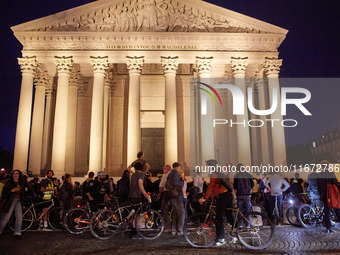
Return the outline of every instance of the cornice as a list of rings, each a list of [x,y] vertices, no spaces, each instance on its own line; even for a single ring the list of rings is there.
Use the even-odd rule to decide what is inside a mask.
[[[162,51],[166,50],[173,51],[237,51],[241,52],[258,51],[263,51],[276,52],[278,48],[285,38],[284,34],[259,34],[237,33],[188,33],[176,32],[172,33],[166,32],[134,32],[128,33],[96,32],[62,32],[38,31],[36,32],[16,32],[15,35],[22,44],[25,51],[32,51],[37,50],[41,51],[60,50],[99,50],[114,51],[125,50]]]

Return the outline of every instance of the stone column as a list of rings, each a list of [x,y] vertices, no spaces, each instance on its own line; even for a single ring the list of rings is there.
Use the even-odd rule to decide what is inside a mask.
[[[161,57],[161,60],[164,72],[165,80],[165,164],[171,164],[178,161],[178,147],[177,124],[177,108],[176,85],[176,71],[178,67],[178,57]]]
[[[93,90],[92,98],[91,119],[90,142],[89,167],[89,171],[97,172],[102,170],[102,159],[103,137],[103,121],[104,99],[104,90],[105,74],[108,68],[108,57],[91,57],[91,63],[93,70],[94,75]]]
[[[22,171],[26,171],[27,167],[27,162],[31,121],[32,98],[33,90],[33,79],[37,64],[35,57],[27,57],[23,58],[18,58],[18,62],[21,68],[22,75],[22,79],[20,96],[18,113],[16,134],[14,154],[13,169],[19,169]]]
[[[264,124],[260,129],[260,133],[261,155],[261,163],[267,165],[270,163],[270,157],[269,142],[268,138],[269,138],[268,128],[268,124],[266,120],[267,119],[265,115],[261,115],[260,118],[264,123]],[[267,98],[268,95],[266,87],[264,83],[263,77],[258,75],[255,80],[255,87],[256,85],[258,91],[258,95],[259,109],[262,110],[268,109]]]
[[[107,72],[104,87],[104,99],[103,120],[103,138],[102,159],[102,169],[105,169],[107,166],[107,153],[108,135],[109,115],[110,95],[110,90],[113,86],[114,78],[113,70],[112,69]]]
[[[44,127],[42,151],[42,168],[44,175],[51,167],[52,144],[53,136],[53,122],[54,118],[55,100],[55,91],[52,87],[52,83],[50,80],[50,83],[46,90],[46,105],[45,110]]]
[[[141,141],[140,118],[140,76],[144,61],[144,57],[133,57],[127,56],[127,67],[129,71],[129,88],[128,111],[128,121],[127,144],[127,164],[130,164],[136,159],[138,151],[140,151],[141,147]]]
[[[77,114],[78,92],[78,88],[82,83],[82,76],[80,73],[73,69],[70,75],[69,85],[68,94],[69,92],[68,103],[67,128],[67,133],[66,154],[65,169],[68,174],[74,175],[75,166],[75,162],[76,136]]]
[[[246,166],[251,166],[251,152],[250,137],[248,123],[249,118],[248,117],[248,110],[246,98],[246,88],[245,75],[246,67],[248,64],[247,58],[232,58],[231,63],[231,67],[235,80],[235,85],[242,90],[245,97],[244,104],[244,108],[245,110],[244,115],[236,115],[236,122],[239,124],[236,124],[237,132],[237,137],[238,159],[238,163],[242,163]],[[245,125],[242,124],[245,123]]]
[[[58,80],[56,101],[55,114],[53,135],[52,156],[51,168],[52,168],[56,176],[60,176],[65,174],[65,167],[66,145],[67,126],[68,104],[69,77],[73,66],[73,62],[72,57],[56,57],[56,63],[58,75]]]
[[[261,164],[261,151],[260,132],[260,128],[254,127],[249,127],[250,136],[251,152],[251,161],[253,165],[257,166]],[[259,109],[258,98],[258,91],[255,84],[255,79],[252,79],[251,84],[252,90],[252,94],[247,97],[252,97],[252,101],[254,106],[257,109]],[[259,119],[259,116],[251,112],[249,112],[249,119]],[[254,125],[253,121],[252,123],[251,121],[251,125]],[[259,121],[254,122],[257,124],[258,122]]]
[[[45,72],[43,73],[38,73],[35,78],[35,93],[32,123],[31,137],[29,157],[29,165],[28,169],[31,171],[33,175],[40,175],[41,168],[42,150],[43,130],[44,120],[45,98],[45,91],[50,79],[49,75]]]
[[[213,121],[215,114],[213,101],[209,98],[207,98],[206,103],[206,109],[207,111],[205,115],[202,111],[200,114],[200,120],[201,130],[200,135],[201,143],[200,141],[201,147],[201,164],[204,165],[207,160],[211,159],[215,159],[215,135],[213,125]],[[213,62],[213,57],[196,57],[196,66],[199,76],[200,82],[210,85],[210,81]],[[199,91],[202,99],[202,96],[206,96],[205,94],[201,94],[206,92]],[[202,100],[201,104],[202,107]]]
[[[271,114],[271,118],[275,124],[271,124],[271,128],[273,151],[274,165],[279,166],[282,164],[286,166],[286,149],[285,140],[284,127],[280,124],[283,119],[281,113],[281,101],[279,81],[279,77],[280,67],[282,64],[282,60],[274,58],[266,58],[264,66],[266,75],[267,75],[268,81],[269,101],[269,105],[272,105],[273,100],[272,96],[272,92],[273,88],[277,88],[278,94],[278,104],[277,108],[275,112]]]

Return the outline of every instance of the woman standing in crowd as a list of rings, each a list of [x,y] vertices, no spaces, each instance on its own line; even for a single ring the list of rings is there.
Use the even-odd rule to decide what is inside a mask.
[[[59,199],[60,205],[65,211],[66,212],[71,208],[73,196],[74,190],[73,192],[73,187],[71,181],[71,175],[69,174],[65,174],[64,178],[64,182],[59,193]]]
[[[22,206],[21,202],[23,198],[25,189],[24,188],[24,184],[22,172],[17,169],[13,170],[10,176],[3,189],[2,197],[5,201],[1,210],[6,215],[1,219],[0,226],[0,234],[1,234],[9,220],[13,212],[15,212],[15,222],[14,239],[21,239],[22,219]]]

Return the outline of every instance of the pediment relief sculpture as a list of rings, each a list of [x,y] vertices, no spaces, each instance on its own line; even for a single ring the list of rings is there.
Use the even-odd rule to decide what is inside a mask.
[[[88,14],[66,20],[36,29],[38,31],[91,31],[96,32],[100,31],[107,32],[186,32],[216,32],[243,33],[265,33],[265,32],[247,26],[238,22],[238,21],[195,8],[186,4],[170,0],[132,0],[118,3],[110,7],[99,10],[93,11]]]

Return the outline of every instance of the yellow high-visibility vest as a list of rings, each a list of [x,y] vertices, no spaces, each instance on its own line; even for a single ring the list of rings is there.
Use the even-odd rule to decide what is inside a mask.
[[[45,200],[49,200],[52,199],[54,192],[55,191],[52,190],[48,191],[44,191],[43,194],[43,198],[41,199]],[[51,181],[46,188],[47,189],[53,189],[54,187],[54,185],[52,181]]]

